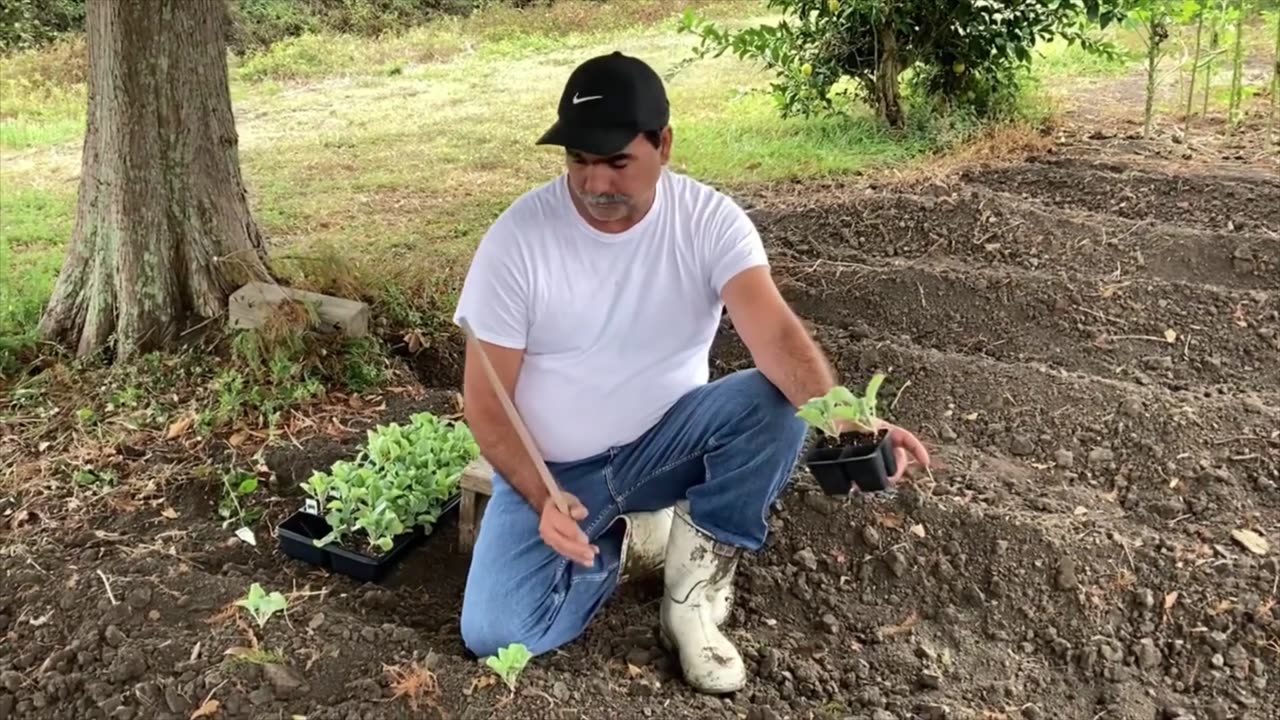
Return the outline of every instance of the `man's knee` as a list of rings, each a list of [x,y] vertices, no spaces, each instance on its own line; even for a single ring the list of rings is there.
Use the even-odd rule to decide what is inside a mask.
[[[513,643],[523,643],[529,647],[528,638],[520,636],[519,630],[511,620],[511,613],[491,612],[464,601],[460,622],[461,637],[466,648],[478,657],[496,655],[499,649]]]

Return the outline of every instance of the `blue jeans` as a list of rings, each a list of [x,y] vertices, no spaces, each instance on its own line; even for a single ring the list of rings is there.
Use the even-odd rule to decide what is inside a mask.
[[[590,514],[579,524],[600,550],[592,569],[569,561],[544,543],[538,529],[540,518],[517,491],[498,475],[494,476],[492,496],[484,512],[469,571],[461,616],[461,634],[466,647],[478,656],[492,655],[509,643],[523,643],[536,656],[576,639],[612,594],[617,585],[623,526],[614,522],[621,514],[664,509],[687,497],[693,522],[720,542],[754,551],[762,548],[768,532],[767,511],[789,480],[808,429],[784,395],[759,371],[745,369],[686,393],[653,428],[633,442],[578,461],[547,464],[561,486],[581,501]]]

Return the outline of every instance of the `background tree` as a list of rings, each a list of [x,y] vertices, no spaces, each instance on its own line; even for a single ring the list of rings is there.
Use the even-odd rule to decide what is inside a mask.
[[[192,319],[211,318],[224,311],[229,294],[246,281],[269,278],[262,236],[251,215],[239,167],[238,144],[230,100],[226,48],[228,15],[226,0],[89,0],[85,8],[89,59],[88,108],[76,218],[65,260],[39,328],[42,338],[74,347],[80,357],[107,348],[120,360],[174,342]]]
[[[681,29],[701,36],[697,56],[717,56],[729,50],[739,58],[758,60],[779,76],[772,88],[785,117],[834,110],[832,88],[844,78],[852,80],[863,98],[889,127],[902,127],[906,122],[900,77],[909,68],[920,95],[954,108],[965,107],[984,117],[999,111],[1016,93],[1017,71],[1030,65],[1034,44],[1062,37],[1097,51],[1107,47],[1092,41],[1086,29],[1092,24],[1104,28],[1121,17],[1120,0],[964,0],[942,3],[931,0],[767,0],[767,5],[783,14],[781,22],[731,32],[688,11]]]

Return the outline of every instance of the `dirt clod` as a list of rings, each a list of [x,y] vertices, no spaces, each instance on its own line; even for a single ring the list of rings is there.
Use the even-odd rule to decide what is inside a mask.
[[[1056,465],[1061,468],[1068,469],[1074,467],[1074,456],[1073,452],[1064,448],[1058,448],[1054,454],[1054,460]]]
[[[1063,590],[1071,590],[1077,585],[1076,566],[1075,560],[1069,556],[1064,556],[1058,562],[1055,580],[1058,589]]]

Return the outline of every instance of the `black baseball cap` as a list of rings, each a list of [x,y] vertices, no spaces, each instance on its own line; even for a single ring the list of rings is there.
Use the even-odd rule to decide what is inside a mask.
[[[669,122],[669,101],[661,79],[651,67],[641,60],[617,51],[586,60],[571,73],[560,98],[558,109],[558,120],[536,142],[540,145],[555,145],[596,155],[610,155],[621,151],[641,132],[663,129]]]

